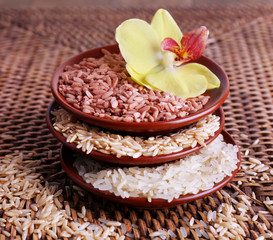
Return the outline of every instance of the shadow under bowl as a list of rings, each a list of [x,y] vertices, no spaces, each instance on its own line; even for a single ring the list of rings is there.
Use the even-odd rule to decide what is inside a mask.
[[[59,132],[54,129],[53,122],[53,117],[51,113],[54,109],[60,108],[56,101],[53,100],[49,106],[46,115],[46,120],[48,128],[55,138],[65,146],[74,151],[89,157],[97,161],[101,161],[113,164],[128,165],[132,166],[135,165],[154,165],[168,162],[176,160],[196,151],[197,151],[204,147],[198,144],[192,148],[186,148],[181,151],[165,155],[158,155],[153,157],[151,156],[142,156],[135,158],[128,156],[122,156],[118,158],[115,155],[102,153],[94,150],[87,154],[80,149],[76,147],[76,144],[67,142],[65,137]],[[220,116],[220,124],[219,129],[215,132],[213,136],[212,136],[204,142],[207,145],[215,139],[221,132],[224,126],[225,120],[224,112],[221,106],[220,108],[216,110],[215,115]]]
[[[202,56],[194,62],[204,65],[209,69],[219,78],[221,83],[219,88],[215,89],[207,90],[204,95],[210,96],[208,103],[200,110],[185,117],[168,121],[146,122],[142,122],[138,123],[134,122],[124,122],[115,120],[111,120],[93,116],[89,114],[85,113],[69,104],[66,100],[60,93],[58,90],[60,76],[63,72],[66,66],[71,66],[74,64],[78,63],[84,58],[92,57],[99,58],[103,56],[101,49],[105,49],[113,53],[119,53],[118,45],[116,44],[102,47],[86,51],[69,59],[59,66],[52,77],[51,86],[52,93],[55,99],[60,105],[60,106],[79,119],[83,121],[98,127],[130,134],[137,134],[149,136],[170,133],[195,122],[213,112],[221,106],[227,98],[229,91],[229,80],[224,70],[214,61],[204,56]]]
[[[60,158],[61,164],[63,169],[66,173],[73,181],[84,189],[94,194],[114,202],[138,208],[151,209],[155,209],[173,207],[181,204],[199,199],[209,195],[222,188],[231,181],[236,174],[240,166],[241,160],[241,155],[239,150],[237,156],[238,159],[237,168],[233,171],[231,176],[227,176],[220,182],[216,184],[209,190],[201,191],[196,194],[183,195],[176,199],[170,202],[164,199],[154,199],[150,202],[145,198],[139,198],[135,197],[123,198],[107,191],[102,191],[85,182],[78,174],[76,169],[73,166],[74,159],[72,150],[62,145],[60,152]],[[233,138],[224,130],[220,133],[224,136],[224,141],[233,145],[237,145]]]

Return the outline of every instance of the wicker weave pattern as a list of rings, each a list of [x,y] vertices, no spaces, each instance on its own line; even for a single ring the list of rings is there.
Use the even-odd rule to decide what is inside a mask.
[[[99,217],[125,222],[127,227],[136,239],[148,239],[150,233],[159,229],[171,230],[183,239],[179,227],[184,226],[188,233],[188,239],[202,239],[197,236],[195,231],[186,224],[183,217],[203,219],[202,211],[218,209],[219,204],[231,201],[220,191],[203,199],[171,209],[151,210],[130,209],[125,206],[116,205],[86,193],[82,196],[72,187],[73,183],[62,173],[58,158],[59,145],[47,129],[45,122],[45,111],[52,98],[50,91],[50,78],[56,67],[67,58],[81,51],[95,47],[114,43],[114,29],[121,21],[133,17],[149,20],[155,9],[70,9],[58,10],[12,10],[0,12],[0,117],[0,157],[18,150],[25,152],[37,152],[34,161],[38,159],[44,162],[38,171],[42,172],[46,180],[58,182],[65,186],[64,201],[73,209],[80,209],[84,204],[90,212],[89,218],[96,223]],[[233,182],[223,189],[232,194],[237,191],[252,198],[256,196],[249,212],[249,217],[245,224],[246,239],[254,239],[264,233],[270,233],[273,229],[273,206],[262,204],[268,195],[273,197],[273,177],[271,173],[273,156],[273,18],[271,8],[257,8],[233,9],[169,9],[184,32],[200,25],[205,25],[210,29],[213,40],[209,45],[205,53],[223,66],[230,79],[231,87],[230,95],[224,106],[226,117],[225,127],[233,136],[241,147],[243,153],[249,149],[249,155],[257,159],[270,168],[264,172],[269,176],[269,180],[262,180],[263,173],[258,173],[257,180],[243,170],[239,172]],[[8,224],[0,229],[0,235],[5,230],[11,233],[14,238],[19,234],[15,228]],[[243,166],[249,166],[249,156],[243,156]],[[251,218],[258,213],[260,219],[254,223]],[[22,201],[23,208],[29,208],[29,204]],[[0,217],[7,218],[2,211],[0,211]],[[132,228],[132,224],[138,224],[138,229]],[[260,139],[257,144],[253,145],[256,139]],[[264,231],[263,224],[269,229]],[[242,181],[242,185],[237,185],[238,181]],[[72,215],[73,219],[77,218],[76,214]],[[263,214],[258,211],[269,211]],[[216,239],[210,234],[210,239]]]

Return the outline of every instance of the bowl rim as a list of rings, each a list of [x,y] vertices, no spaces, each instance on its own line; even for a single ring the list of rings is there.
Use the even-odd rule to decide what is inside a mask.
[[[162,155],[158,155],[154,157],[150,156],[142,156],[135,158],[128,156],[122,156],[118,158],[115,155],[102,153],[98,151],[92,150],[88,155],[80,149],[76,147],[76,144],[67,142],[65,137],[60,133],[54,129],[51,111],[59,107],[58,103],[54,99],[50,104],[46,112],[46,120],[47,126],[49,130],[56,139],[66,147],[70,148],[70,149],[88,157],[92,158],[93,160],[100,161],[112,164],[117,164],[121,165],[134,166],[138,165],[145,166],[156,165],[169,162],[174,161],[187,155],[197,151],[205,147],[199,144],[198,144],[193,148],[188,148],[181,150],[183,151],[175,152],[170,154]],[[225,120],[225,116],[222,106],[216,110],[217,114],[220,118],[219,129],[209,139],[205,140],[206,146],[219,136],[224,127]]]
[[[171,127],[178,124],[184,124],[180,126],[185,126],[190,124],[203,117],[213,112],[217,109],[223,104],[227,97],[229,93],[230,87],[229,80],[227,75],[221,66],[211,59],[207,57],[202,56],[194,62],[199,62],[206,61],[207,65],[215,66],[223,77],[220,82],[225,85],[225,87],[218,100],[213,103],[210,107],[205,107],[208,103],[201,109],[185,117],[171,120],[167,121],[145,122],[124,122],[116,120],[106,119],[98,117],[85,113],[68,103],[63,96],[59,93],[58,88],[60,73],[62,73],[65,66],[78,62],[83,59],[83,58],[92,54],[100,52],[101,49],[111,50],[114,54],[119,52],[118,44],[114,44],[91,49],[86,51],[72,57],[68,59],[59,66],[54,73],[51,79],[51,91],[56,101],[66,110],[78,118],[82,120],[96,125],[98,124],[102,124],[110,128],[108,130],[114,130],[113,127],[119,126],[123,126],[122,129],[126,132],[132,132],[126,129],[133,129],[136,131],[143,132],[145,131],[140,129],[145,129],[146,132],[153,132],[155,127],[158,130],[162,129],[167,123]],[[206,95],[215,89],[208,90],[202,95]],[[221,84],[220,87],[221,90]]]
[[[240,167],[241,161],[241,157],[240,148],[230,134],[226,131],[222,130],[221,134],[222,134],[226,143],[230,143],[238,147],[238,151],[237,156],[238,159],[237,168],[233,171],[231,176],[226,176],[223,180],[216,184],[210,189],[198,192],[197,194],[190,194],[184,195],[170,202],[164,199],[154,199],[150,202],[145,198],[132,197],[126,198],[122,198],[121,196],[117,196],[112,193],[108,191],[103,191],[93,187],[92,185],[85,182],[82,177],[79,176],[70,159],[70,163],[66,158],[66,152],[74,152],[62,145],[60,149],[60,160],[62,167],[64,171],[73,181],[84,189],[94,194],[107,199],[114,202],[126,205],[133,207],[147,209],[152,209],[167,208],[176,206],[185,203],[199,199],[207,196],[222,188],[232,180],[238,171]],[[72,154],[68,154],[71,158]]]

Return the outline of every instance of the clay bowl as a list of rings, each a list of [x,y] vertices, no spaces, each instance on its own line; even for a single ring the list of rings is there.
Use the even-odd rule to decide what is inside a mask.
[[[231,176],[228,176],[218,183],[212,188],[208,190],[202,191],[196,194],[191,194],[180,196],[179,198],[175,199],[171,202],[163,199],[154,199],[150,202],[145,198],[137,198],[135,197],[123,198],[119,196],[115,196],[114,194],[107,191],[102,191],[93,187],[92,185],[85,182],[78,174],[76,170],[73,166],[74,159],[73,158],[73,151],[65,146],[62,146],[60,152],[60,158],[61,164],[63,169],[70,178],[77,184],[86,190],[94,194],[114,202],[127,205],[132,207],[143,208],[161,208],[172,207],[181,204],[199,199],[209,195],[218,190],[222,188],[228,183],[229,183],[236,174],[240,166],[241,161],[241,157],[240,150],[237,155],[239,161],[237,167],[233,172]],[[223,135],[225,142],[236,145],[234,139],[224,130],[220,133]]]
[[[209,95],[210,99],[203,109],[200,110],[183,118],[166,121],[136,123],[132,122],[132,123],[110,120],[92,116],[83,112],[69,104],[62,95],[58,92],[58,85],[60,76],[67,65],[72,65],[79,62],[84,58],[93,57],[98,58],[103,56],[100,49],[106,49],[113,53],[119,53],[118,45],[111,45],[94,49],[84,52],[69,59],[59,66],[52,77],[51,86],[52,92],[55,99],[63,108],[72,114],[78,119],[96,126],[114,131],[124,132],[130,134],[151,135],[155,135],[164,134],[175,131],[183,127],[195,122],[218,109],[223,104],[229,93],[229,81],[227,76],[223,69],[218,64],[206,57],[202,56],[196,62],[208,67],[211,71],[217,75],[221,82],[220,88],[206,91],[204,95]]]
[[[66,138],[60,133],[54,129],[53,124],[52,118],[51,111],[59,107],[59,106],[54,100],[49,106],[46,115],[46,120],[48,128],[55,138],[65,146],[74,151],[85,155],[95,160],[114,164],[129,165],[152,165],[159,164],[176,160],[196,151],[200,150],[204,146],[198,145],[193,148],[182,149],[182,151],[165,155],[159,155],[154,157],[146,156],[142,156],[137,158],[133,158],[129,156],[123,156],[119,158],[114,155],[102,153],[97,151],[92,151],[88,154],[84,153],[82,150],[77,148],[76,145],[77,144],[66,142]],[[212,137],[205,141],[206,145],[213,141],[221,132],[224,126],[225,118],[224,113],[221,107],[214,113],[220,117],[220,126],[219,128]]]

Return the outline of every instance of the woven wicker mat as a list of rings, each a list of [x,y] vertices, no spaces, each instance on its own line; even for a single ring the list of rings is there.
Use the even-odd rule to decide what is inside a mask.
[[[134,209],[112,203],[92,195],[80,189],[71,182],[62,171],[59,161],[59,145],[47,129],[45,122],[45,111],[52,98],[50,91],[50,79],[57,66],[67,58],[83,50],[114,43],[114,29],[124,20],[135,16],[149,21],[156,9],[94,9],[16,10],[0,11],[0,140],[0,153],[2,160],[8,154],[18,155],[18,151],[28,154],[33,152],[32,159],[28,159],[29,166],[36,165],[33,169],[42,174],[40,181],[42,187],[57,186],[65,191],[58,198],[60,208],[65,207],[68,221],[82,223],[88,221],[99,224],[99,218],[126,223],[127,237],[132,236],[137,239],[149,239],[150,234],[162,229],[166,232],[165,239],[193,239],[222,239],[230,239],[237,234],[237,239],[272,239],[273,221],[273,186],[273,171],[272,167],[273,153],[273,22],[272,8],[245,8],[201,9],[169,9],[181,28],[186,31],[205,24],[210,30],[212,39],[206,50],[205,54],[221,64],[229,76],[231,85],[230,95],[224,105],[226,120],[225,127],[240,145],[242,154],[242,167],[234,180],[223,189],[206,198],[169,209],[150,210]],[[36,239],[40,237],[46,239],[56,238],[55,233],[60,234],[63,226],[38,232],[39,224],[29,225],[25,224],[23,229],[8,212],[12,209],[30,210],[30,219],[37,219],[37,209],[31,205],[36,199],[18,198],[17,203],[12,203],[12,195],[3,194],[6,174],[1,167],[0,176],[1,185],[0,198],[0,238],[31,238]],[[219,228],[221,221],[237,224],[243,232],[232,230],[228,227]],[[219,211],[224,204],[230,206],[233,210]],[[217,212],[217,217],[212,222],[210,215]],[[121,227],[117,227],[115,231],[122,235]],[[206,233],[200,234],[200,229]]]

